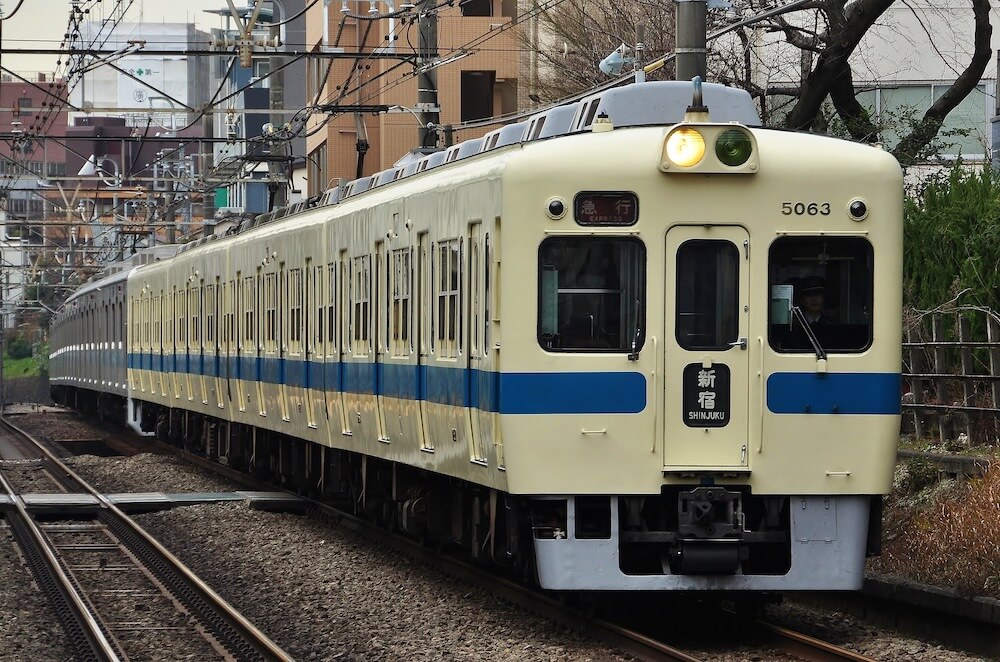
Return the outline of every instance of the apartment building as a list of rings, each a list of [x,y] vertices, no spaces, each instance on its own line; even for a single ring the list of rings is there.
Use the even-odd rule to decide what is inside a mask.
[[[420,125],[417,115],[418,79],[413,64],[391,56],[414,53],[419,44],[419,24],[405,15],[368,20],[372,8],[384,15],[406,5],[390,3],[351,0],[327,1],[313,5],[307,13],[306,38],[312,49],[365,53],[360,59],[315,59],[308,68],[307,103],[389,107],[389,112],[346,113],[313,116],[307,136],[307,176],[310,196],[325,190],[336,178],[350,179],[384,170],[420,143]],[[514,111],[518,108],[519,43],[509,23],[518,19],[517,0],[466,0],[453,6],[438,7],[437,44],[440,66],[435,67],[440,124],[453,125]],[[450,137],[455,142],[481,136],[494,127],[459,130]],[[490,32],[492,36],[467,52],[462,49]],[[419,3],[410,14],[414,20],[422,8],[440,3]]]

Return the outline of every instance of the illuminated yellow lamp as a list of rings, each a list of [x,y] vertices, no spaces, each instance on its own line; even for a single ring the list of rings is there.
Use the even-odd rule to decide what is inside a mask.
[[[706,148],[704,136],[697,130],[690,127],[683,127],[674,130],[667,138],[666,147],[666,154],[670,162],[680,167],[688,168],[697,165],[703,159]]]

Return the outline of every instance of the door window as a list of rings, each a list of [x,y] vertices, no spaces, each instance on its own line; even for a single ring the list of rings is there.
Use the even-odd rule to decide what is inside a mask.
[[[686,350],[726,350],[737,338],[739,331],[739,252],[736,246],[728,241],[710,240],[692,240],[683,243],[678,249],[676,258],[677,278],[675,331],[678,345]]]

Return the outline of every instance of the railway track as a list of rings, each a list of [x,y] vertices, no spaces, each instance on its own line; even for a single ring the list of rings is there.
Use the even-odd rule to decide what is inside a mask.
[[[153,657],[167,649],[171,655],[195,659],[288,660],[289,656],[213,591],[178,560],[41,443],[6,420],[0,418],[0,431],[6,447],[20,446],[23,457],[33,455],[61,494],[42,516],[31,509],[6,474],[9,468],[0,468],[0,486],[4,490],[3,516],[34,575],[67,634],[78,660],[122,660]]]
[[[714,659],[711,655],[700,656],[689,646],[671,645],[669,635],[636,629],[628,624],[594,616],[550,594],[510,581],[483,568],[452,557],[446,556],[411,539],[383,529],[366,520],[322,502],[306,498],[314,512],[339,526],[358,533],[380,545],[397,550],[413,559],[480,588],[573,630],[582,632],[643,660],[675,660],[690,662]],[[813,637],[763,621],[743,617],[731,612],[720,612],[719,617],[730,622],[763,647],[779,651],[788,658],[820,662],[850,661],[855,662],[873,662],[870,658]],[[236,470],[159,441],[144,439],[150,444],[216,474],[253,489],[272,490],[281,488],[262,482]]]

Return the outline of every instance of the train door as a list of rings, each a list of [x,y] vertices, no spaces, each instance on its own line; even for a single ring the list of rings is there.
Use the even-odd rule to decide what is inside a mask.
[[[666,385],[664,463],[666,471],[702,468],[742,469],[747,466],[748,451],[749,365],[747,348],[749,299],[749,236],[741,226],[698,226],[678,226],[669,230],[666,240],[665,309],[665,363]]]
[[[322,380],[317,378],[314,362],[317,358],[316,303],[320,301],[311,258],[307,258],[302,276],[304,280],[304,290],[302,296],[303,303],[300,314],[303,318],[299,323],[301,327],[301,340],[304,344],[303,365],[302,396],[305,402],[307,425],[311,428],[317,428],[314,401],[314,393],[318,392],[317,386],[321,386]]]
[[[353,288],[358,277],[353,272],[353,265],[347,250],[341,250],[339,264],[341,277],[340,316],[339,371],[340,369],[339,390],[342,434],[349,436],[353,434],[349,407],[347,388],[347,379],[348,361],[355,343],[352,323],[354,312],[354,307],[352,302]]]
[[[486,345],[486,289],[488,266],[485,257],[485,235],[481,222],[476,222],[469,227],[469,282],[467,340],[469,362],[468,371],[470,400],[469,409],[471,431],[470,442],[470,459],[475,462],[486,463],[493,443],[493,414],[489,405],[491,365],[490,354]]]
[[[216,406],[220,409],[224,408],[223,368],[222,353],[225,349],[227,322],[227,313],[229,301],[229,292],[228,283],[222,282],[220,278],[216,275],[213,301],[209,304],[212,308],[212,316],[209,330],[211,335],[212,371]]]
[[[387,248],[385,242],[376,242],[374,273],[372,281],[372,298],[374,364],[373,369],[378,441],[389,442],[390,438],[386,424],[386,405],[381,382],[387,354],[389,339],[386,327],[387,314],[384,309],[387,305],[388,296],[387,277]]]
[[[415,301],[416,327],[417,341],[416,345],[417,355],[417,379],[418,383],[417,398],[419,421],[420,446],[422,450],[433,451],[434,447],[427,427],[428,419],[427,403],[423,388],[423,377],[426,373],[430,346],[430,323],[433,313],[432,299],[430,292],[432,255],[428,231],[418,233],[417,244],[417,284]]]

